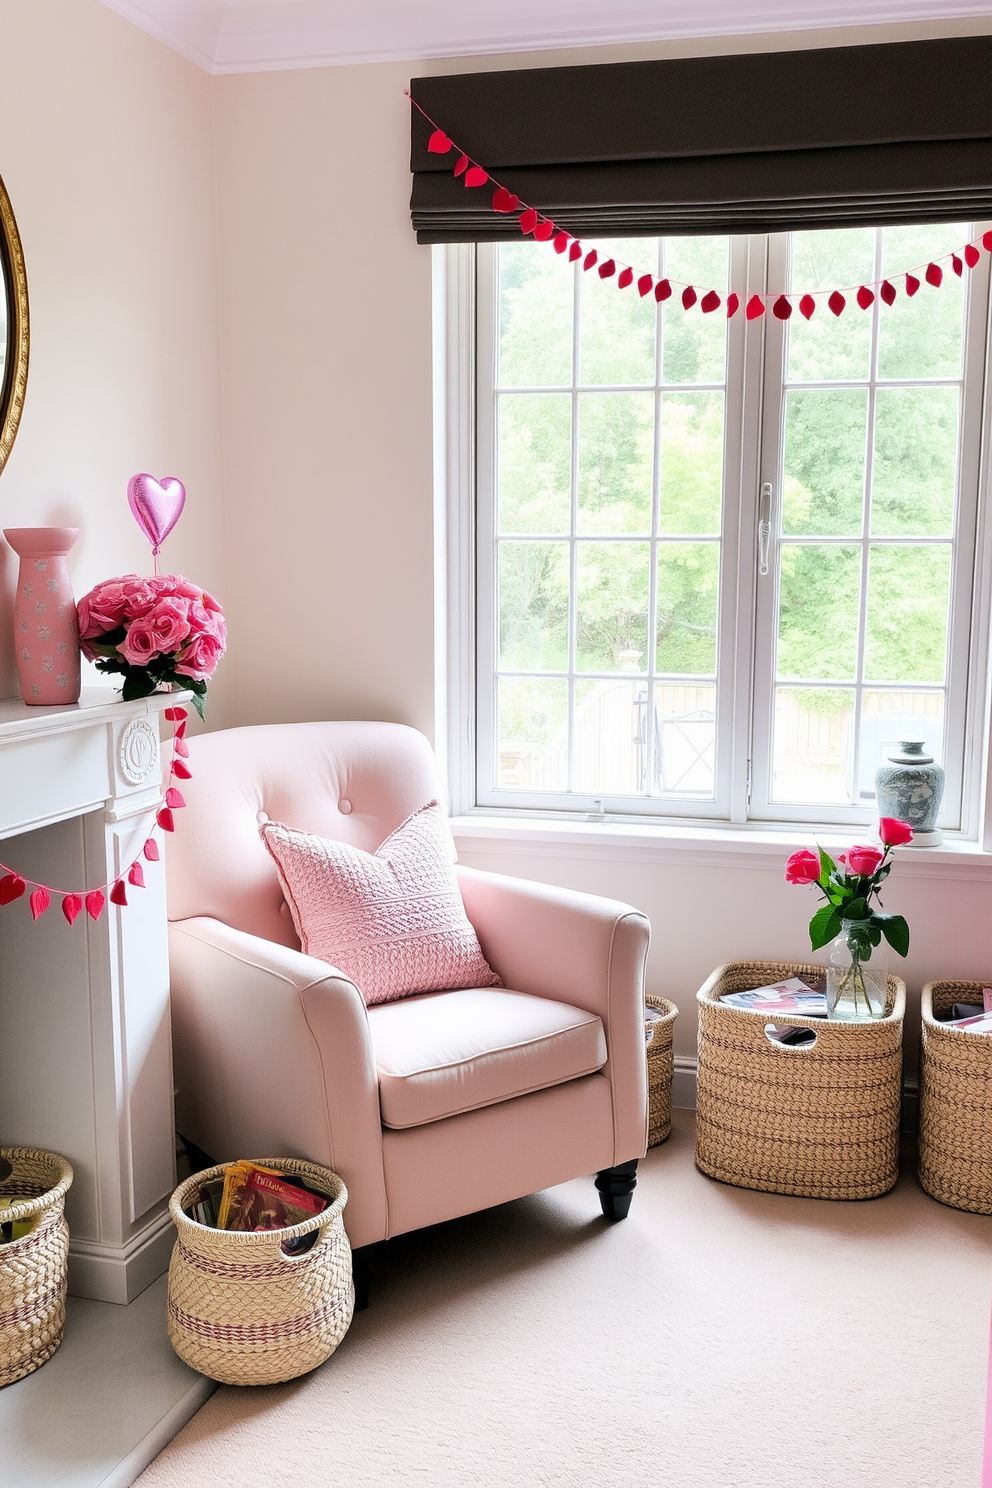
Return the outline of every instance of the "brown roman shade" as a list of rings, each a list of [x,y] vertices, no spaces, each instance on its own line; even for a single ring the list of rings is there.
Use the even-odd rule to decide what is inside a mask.
[[[892,44],[420,78],[411,81],[412,97],[469,155],[509,189],[577,236],[768,232],[839,225],[981,219],[992,216],[992,37],[981,36]],[[412,108],[412,220],[420,242],[494,241],[519,236],[516,218],[500,218],[491,211],[492,187],[468,188],[451,174],[455,157],[428,154],[431,126]]]

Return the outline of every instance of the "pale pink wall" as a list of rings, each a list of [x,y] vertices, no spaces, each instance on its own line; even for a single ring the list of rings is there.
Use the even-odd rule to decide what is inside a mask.
[[[0,167],[23,239],[30,298],[32,350],[23,424],[0,482],[0,526],[71,524],[82,530],[71,560],[76,593],[121,571],[150,571],[150,551],[131,518],[125,497],[128,478],[138,470],[179,475],[189,490],[187,510],[165,549],[166,561],[222,595],[226,589],[222,523],[215,229],[210,77],[93,0],[0,0],[3,76],[0,88]],[[0,542],[0,696],[16,692],[11,652],[9,595],[16,559]],[[226,722],[224,671],[211,692],[211,721]]]
[[[433,721],[433,594],[430,253],[418,247],[409,228],[408,106],[403,94],[410,69],[398,65],[265,73],[216,79],[218,192],[231,610],[238,641],[233,659],[237,722],[360,717],[388,718],[431,730]]]

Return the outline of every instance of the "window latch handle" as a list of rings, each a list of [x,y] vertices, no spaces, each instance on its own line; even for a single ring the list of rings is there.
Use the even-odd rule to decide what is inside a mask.
[[[771,529],[771,515],[772,485],[769,481],[761,485],[758,512],[758,542],[759,574],[763,576],[767,575],[769,570],[768,564]]]

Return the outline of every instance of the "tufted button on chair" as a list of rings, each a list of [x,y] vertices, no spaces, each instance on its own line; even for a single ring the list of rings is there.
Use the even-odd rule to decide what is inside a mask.
[[[386,723],[332,722],[249,727],[205,735],[189,741],[192,779],[182,787],[190,809],[178,813],[167,859],[178,1128],[186,1138],[219,1161],[270,1154],[307,1157],[338,1171],[349,1188],[346,1227],[354,1248],[519,1197],[577,1176],[596,1173],[604,1215],[625,1216],[647,1139],[642,977],[650,932],[646,918],[625,903],[465,868],[457,869],[463,902],[485,954],[504,986],[427,993],[367,1008],[357,987],[339,969],[302,953],[275,867],[257,831],[259,814],[373,852],[413,812],[441,793],[436,764],[428,741],[412,728]]]

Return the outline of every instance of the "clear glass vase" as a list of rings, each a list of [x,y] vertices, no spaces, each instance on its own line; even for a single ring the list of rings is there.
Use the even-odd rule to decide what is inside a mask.
[[[855,1021],[881,1017],[885,1015],[887,992],[887,958],[884,940],[877,946],[866,946],[860,922],[842,921],[841,930],[831,944],[826,976],[826,995],[828,1018],[841,1021]]]

